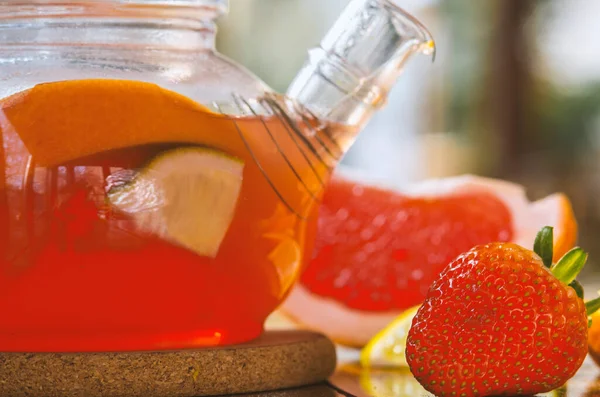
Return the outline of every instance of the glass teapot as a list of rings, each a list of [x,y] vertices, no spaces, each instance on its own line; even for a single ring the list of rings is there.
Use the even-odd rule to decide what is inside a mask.
[[[430,35],[417,21],[387,0],[353,0],[318,48],[309,51],[310,57],[285,96],[275,93],[254,75],[214,51],[215,19],[227,10],[226,0],[166,0],[28,1],[7,0],[0,5],[0,305],[0,351],[50,352],[152,350],[210,346],[245,342],[261,335],[266,317],[283,301],[311,254],[319,199],[332,171],[374,111],[381,107],[404,62],[414,53],[434,51]]]

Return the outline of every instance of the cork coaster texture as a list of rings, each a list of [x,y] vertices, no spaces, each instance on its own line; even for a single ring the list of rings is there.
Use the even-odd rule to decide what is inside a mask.
[[[334,344],[323,335],[306,331],[268,331],[255,341],[240,345],[193,350],[115,353],[80,353],[68,354],[46,353],[0,353],[0,396],[67,397],[186,397],[247,393],[282,389],[313,384],[325,380],[335,371],[336,355]]]

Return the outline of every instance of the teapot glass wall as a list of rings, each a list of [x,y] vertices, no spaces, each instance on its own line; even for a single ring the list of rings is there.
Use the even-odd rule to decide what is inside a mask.
[[[214,19],[227,9],[224,1],[194,0],[173,2],[151,1],[122,2],[116,1],[65,2],[60,8],[45,2],[4,2],[0,10],[0,172],[0,351],[84,351],[172,349],[238,343],[260,336],[265,318],[280,304],[301,272],[312,249],[319,199],[332,171],[366,121],[381,104],[409,54],[432,50],[430,37],[416,21],[386,1],[354,1],[311,58],[285,96],[276,93],[243,68],[214,51]],[[367,59],[360,57],[368,40],[371,51]]]

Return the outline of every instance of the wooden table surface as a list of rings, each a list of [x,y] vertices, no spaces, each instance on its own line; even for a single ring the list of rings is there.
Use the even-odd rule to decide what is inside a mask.
[[[354,361],[357,352],[340,351],[340,362],[337,372],[325,383],[308,387],[275,392],[252,394],[252,397],[382,397],[428,397],[433,396],[420,387],[408,370],[388,371],[363,371]],[[600,370],[589,357],[575,376],[568,382],[566,386],[556,391],[539,395],[546,397],[600,397]]]

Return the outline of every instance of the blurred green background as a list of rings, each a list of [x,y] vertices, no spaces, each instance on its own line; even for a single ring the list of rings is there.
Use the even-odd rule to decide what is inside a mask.
[[[397,186],[426,178],[471,173],[508,179],[525,185],[531,200],[556,191],[563,191],[571,198],[580,226],[580,244],[592,252],[591,258],[600,258],[600,172],[600,24],[596,21],[600,11],[600,0],[396,0],[397,4],[413,14],[429,28],[437,42],[438,52],[435,64],[423,56],[412,60],[392,92],[387,107],[374,117],[344,160],[344,164],[362,169]],[[307,50],[317,45],[349,0],[230,0],[230,14],[220,20],[218,43],[220,51],[243,64],[278,91],[284,92],[306,58]],[[600,267],[591,265],[586,269],[589,274]]]

